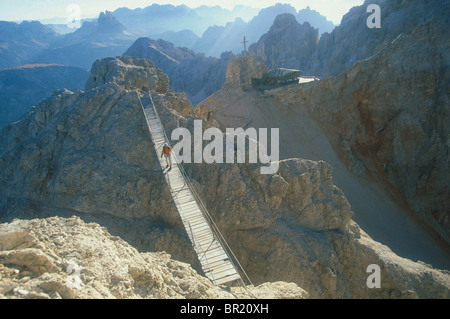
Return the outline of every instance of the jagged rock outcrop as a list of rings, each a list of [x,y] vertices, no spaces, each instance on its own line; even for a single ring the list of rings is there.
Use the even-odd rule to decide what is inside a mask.
[[[114,58],[109,58],[98,60],[93,64],[90,77],[86,85],[86,90],[90,90],[106,83],[113,83],[123,87],[127,90],[140,89],[138,90],[147,91],[151,90],[159,92],[167,92],[169,88],[169,80],[168,76],[158,69],[154,68],[154,64],[150,61],[145,59],[134,59],[127,57],[118,57]]]
[[[153,40],[145,37],[136,40],[131,47],[127,49],[123,55],[135,58],[144,58],[153,62],[157,67],[163,69],[166,73],[174,68],[184,60],[195,58],[196,54],[190,49],[177,47],[172,43],[161,39],[157,40]]]
[[[317,162],[298,159],[280,161],[278,172],[274,175],[261,175],[259,168],[245,166],[228,168],[221,165],[188,166],[196,185],[208,207],[215,212],[216,220],[224,230],[233,231],[267,228],[278,220],[283,219],[292,220],[292,224],[318,231],[340,230],[345,231],[352,215],[349,205],[342,192],[332,184],[331,167],[323,161]],[[207,179],[203,176],[218,176],[214,179]]]
[[[260,39],[249,47],[249,54],[256,56],[271,69],[280,67],[304,70],[307,66],[312,56],[316,49],[318,41],[318,29],[312,28],[308,22],[301,24],[298,23],[294,15],[288,13],[277,16],[268,32],[262,35]]]
[[[219,165],[211,166],[188,166],[188,172],[207,207],[214,213],[213,217],[224,233],[229,243],[256,284],[276,280],[294,282],[309,292],[313,298],[405,298],[446,298],[450,291],[450,275],[448,271],[435,270],[431,266],[402,258],[394,254],[389,248],[374,241],[351,220],[352,213],[349,205],[341,190],[332,184],[330,166],[324,162],[316,162],[297,159],[281,161],[278,173],[270,176],[261,176],[258,169],[245,166],[229,169]],[[371,289],[366,285],[367,267],[372,264],[380,265],[382,289]]]
[[[187,264],[174,260],[167,253],[140,253],[121,238],[110,235],[106,229],[94,223],[86,223],[77,217],[65,218],[54,217],[44,219],[16,220],[9,224],[0,224],[0,298],[36,298],[43,299],[78,298],[89,299],[118,298],[122,299],[135,298],[187,298],[191,299],[206,298],[243,298],[269,291],[271,295],[266,294],[264,298],[273,297],[308,298],[307,292],[292,283],[267,283],[258,287],[247,287],[248,291],[242,289],[235,292],[214,285],[207,279],[201,276]]]
[[[126,27],[116,19],[110,11],[104,11],[106,12],[101,12],[97,21],[97,27],[99,32],[104,33],[113,33],[111,34],[123,33],[126,29]]]
[[[446,66],[450,60],[448,52],[450,43],[448,29],[444,20],[435,19],[417,27],[410,35],[401,35],[377,54],[369,59],[358,62],[348,71],[341,76],[318,83],[274,91],[275,95],[284,103],[301,103],[316,121],[327,131],[331,141],[343,160],[356,174],[369,176],[381,184],[396,198],[403,201],[443,238],[448,242],[450,233],[449,214],[450,197],[449,188],[449,137],[448,127],[449,119],[447,90],[449,75]],[[410,54],[412,47],[415,54]]]
[[[252,88],[251,78],[260,78],[265,73],[269,71],[266,65],[262,63],[257,61],[256,57],[243,57],[239,56],[235,59],[229,61],[227,68],[225,86],[233,88],[239,88],[243,90],[248,90]]]
[[[352,221],[348,222],[350,208],[338,190],[325,186],[331,177],[329,164],[289,159],[280,162],[279,173],[260,184],[261,188],[254,184],[263,177],[253,177],[247,183],[247,170],[241,169],[229,175],[219,168],[215,174],[221,181],[215,185],[205,178],[207,167],[192,167],[192,176],[199,181],[197,185],[210,206],[221,213],[216,219],[234,220],[232,212],[242,212],[235,220],[235,224],[227,224],[229,229],[245,227],[241,221],[246,221],[258,227],[245,231],[237,231],[229,236],[232,247],[239,247],[238,251],[250,261],[243,266],[260,280],[270,275],[282,280],[294,279],[314,297],[339,297],[362,296],[389,298],[429,296],[433,294],[443,296],[448,294],[448,272],[435,270],[422,263],[416,263],[396,255],[388,248],[374,241]],[[331,162],[336,172],[332,174],[348,192],[359,219],[369,218],[373,223],[378,223],[373,214],[380,216],[383,229],[389,229],[386,224],[395,223],[394,239],[418,240],[423,237],[411,237],[411,229],[399,227],[405,217],[403,211],[399,210],[400,217],[396,216],[398,208],[381,192],[372,193],[376,188],[346,170],[329,144],[328,138],[310,118],[314,118],[327,133],[331,126],[329,122],[323,122],[334,114],[329,110],[337,101],[331,97],[325,109],[325,91],[332,97],[339,93],[331,91],[330,80],[319,83],[298,86],[286,87],[270,91],[262,95],[255,91],[244,92],[241,88],[224,87],[197,107],[195,113],[211,123],[217,123],[223,129],[227,127],[280,127],[280,158],[291,158],[301,154],[307,158],[325,158]],[[302,198],[312,200],[310,208],[315,207],[313,193],[305,194],[306,190],[314,191],[313,183],[319,187],[321,199],[317,202],[330,203],[333,211],[328,228],[315,228],[312,222],[325,224],[318,211],[310,215],[314,218],[306,224],[302,220]],[[387,278],[385,289],[371,290],[362,284],[365,270],[369,264],[383,265],[383,278]],[[422,285],[429,287],[429,283],[421,282],[421,271],[433,273],[440,287],[429,292],[417,288]],[[445,268],[447,257],[445,249],[434,251],[437,262]],[[258,191],[263,189],[261,185],[278,190],[276,197],[267,189],[258,198]],[[297,265],[281,273],[275,265]],[[337,123],[332,123],[336,128],[351,112],[347,109]],[[431,247],[420,244],[422,253],[426,255]],[[375,232],[381,239],[388,239],[393,236]],[[408,251],[407,247],[395,245],[396,250],[403,252]],[[290,194],[296,194],[295,188],[302,191],[288,201]],[[293,202],[295,214],[288,213]],[[316,229],[317,238],[307,229]],[[350,100],[342,104],[351,108]],[[297,166],[297,171],[285,170]],[[341,136],[335,132],[328,136]],[[341,227],[332,227],[333,222]],[[325,194],[332,195],[325,200]],[[306,171],[298,170],[302,166]],[[327,207],[321,207],[320,213]]]
[[[309,6],[299,11],[296,17],[297,21],[300,23],[308,22],[310,25],[319,30],[319,37],[324,33],[331,33],[335,26],[333,22],[327,20],[327,18],[315,10],[311,10]]]
[[[350,69],[354,62],[366,59],[381,51],[388,44],[394,40],[402,33],[407,34],[411,33],[416,27],[433,18],[439,18],[445,21],[450,14],[450,7],[446,0],[432,1],[420,0],[411,2],[399,0],[388,1],[384,0],[365,0],[363,5],[353,7],[342,19],[341,24],[330,33],[322,36],[315,52],[307,69],[308,74],[327,77],[336,76]],[[376,4],[380,6],[381,18],[381,28],[367,28],[367,20],[372,13],[367,11],[369,4]]]
[[[170,230],[170,226],[161,232],[155,225],[162,221],[168,225],[179,224],[180,220],[169,194],[160,171],[156,168],[158,163],[143,115],[138,89],[167,90],[167,77],[152,67],[150,61],[126,58],[108,58],[93,67],[89,88],[96,82],[99,86],[85,92],[58,91],[40,104],[23,118],[1,132],[0,161],[3,168],[0,211],[2,218],[40,216],[79,212],[92,217],[95,221],[109,223],[111,227],[141,248],[154,249],[160,245],[173,246],[185,258],[188,247],[177,231]],[[180,105],[179,112],[188,111],[190,104],[183,95],[167,92],[167,99],[174,105]],[[123,218],[142,219],[135,230],[141,237],[122,229],[129,229],[131,223]],[[152,227],[155,240],[142,240]],[[103,214],[120,218],[120,220],[102,219]],[[193,255],[184,260],[195,264]],[[127,90],[132,84],[137,86],[131,91]],[[172,252],[177,259],[178,253]]]
[[[31,219],[53,216],[75,216],[106,226],[111,234],[118,235],[143,252],[165,251],[177,260],[190,263],[194,269],[199,269],[197,260],[170,195],[157,160],[142,110],[140,99],[144,90],[149,89],[167,133],[178,127],[193,128],[194,117],[182,115],[170,107],[180,95],[157,90],[159,85],[146,86],[132,74],[155,74],[141,60],[112,58],[102,62],[114,69],[91,73],[101,75],[106,79],[91,84],[86,92],[59,91],[22,119],[0,133],[0,163],[4,169],[0,174],[1,220],[10,223],[14,218]],[[397,298],[402,297],[449,298],[449,274],[426,265],[399,258],[386,247],[374,242],[351,220],[352,213],[344,194],[332,183],[330,166],[324,162],[290,159],[279,162],[279,171],[272,175],[260,175],[260,164],[185,164],[186,170],[214,219],[254,284],[284,281],[299,285],[314,298]],[[72,255],[64,252],[67,248],[82,266],[93,260],[95,266],[82,279],[90,296],[134,297],[132,290],[142,296],[164,296],[161,291],[147,290],[149,280],[158,285],[165,280],[150,279],[142,274],[156,274],[157,270],[145,268],[152,262],[150,255],[138,254],[128,246],[119,245],[120,254],[136,260],[127,261],[129,272],[107,259],[103,262],[95,255],[109,250],[96,247],[98,241],[85,238],[78,243],[71,241],[80,238],[75,224],[73,231],[62,227],[50,237],[48,228],[37,223],[36,228],[44,247],[15,245],[16,251],[10,246],[2,248],[1,256],[8,282],[17,285],[13,274],[30,258],[44,265],[31,270],[29,284],[3,293],[20,296],[22,288],[37,294],[48,292],[52,297],[73,296],[62,284],[68,275],[54,275],[55,267],[64,270],[56,261]],[[208,284],[194,283],[188,278],[197,278],[187,266],[169,262],[168,269],[163,267],[160,274],[170,282],[159,287],[174,296],[208,296]],[[375,290],[365,286],[368,264],[378,264],[381,269],[381,289]],[[171,285],[171,266],[175,264],[188,274]],[[91,224],[88,238],[102,238],[99,227]],[[97,288],[91,280],[97,273],[104,273]],[[67,232],[69,246],[59,243]],[[298,296],[308,296],[303,290],[298,289]],[[288,289],[288,296],[295,296],[294,290]],[[98,65],[98,70],[107,70],[106,66]],[[49,254],[46,244],[55,254]],[[108,269],[118,271],[115,276]],[[278,297],[275,286],[271,290]],[[14,240],[21,237],[20,230]]]

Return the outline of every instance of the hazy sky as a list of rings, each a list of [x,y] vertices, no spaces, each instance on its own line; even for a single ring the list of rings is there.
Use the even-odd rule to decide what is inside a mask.
[[[0,20],[12,21],[49,19],[57,17],[64,18],[68,17],[67,9],[69,5],[76,4],[80,6],[82,17],[96,17],[101,12],[106,10],[113,11],[120,7],[127,7],[132,9],[140,7],[142,8],[152,4],[152,3],[177,5],[184,4],[192,8],[204,5],[212,6],[217,5],[231,10],[236,5],[245,5],[257,8],[264,8],[279,3],[289,3],[298,10],[310,6],[311,9],[318,11],[336,24],[339,24],[343,15],[349,11],[353,6],[361,5],[364,1],[360,0],[265,0],[246,1],[232,0],[158,0],[58,0],[0,0]]]

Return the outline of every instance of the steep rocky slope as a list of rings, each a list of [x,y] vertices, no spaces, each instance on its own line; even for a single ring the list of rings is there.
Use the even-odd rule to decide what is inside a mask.
[[[333,180],[345,193],[355,213],[355,219],[371,236],[387,245],[400,255],[415,260],[423,260],[443,268],[449,268],[448,250],[435,241],[423,228],[423,223],[413,222],[403,206],[390,196],[390,189],[383,183],[372,180],[364,165],[364,160],[353,153],[346,142],[341,139],[344,121],[350,121],[353,110],[352,100],[347,100],[340,105],[346,109],[332,122],[326,119],[334,118],[336,103],[341,101],[336,96],[343,96],[343,92],[335,91],[333,85],[341,83],[341,88],[352,91],[352,87],[340,82],[327,81],[311,84],[282,88],[261,93],[243,88],[239,81],[234,81],[241,72],[235,72],[221,90],[200,104],[196,109],[196,113],[211,122],[216,122],[223,130],[228,127],[244,127],[267,128],[276,127],[280,128],[280,158],[300,157],[315,160],[324,159],[333,166]],[[248,60],[253,58],[242,58],[230,63],[230,73]],[[351,136],[353,128],[358,128],[357,122],[346,126],[350,131],[346,133]],[[245,69],[255,75],[261,67],[255,67]],[[381,84],[373,82],[374,87],[378,89]],[[368,60],[366,65],[371,65]],[[348,97],[353,97],[353,92]],[[251,73],[246,77],[252,77]]]
[[[137,58],[145,58],[152,61],[158,68],[165,69],[166,72],[171,70],[183,61],[187,59],[193,59],[197,55],[193,51],[187,48],[176,47],[173,43],[161,39],[155,40],[145,37],[136,40],[131,47],[122,55]]]
[[[353,38],[349,33],[353,32],[351,26],[362,21],[365,5],[352,9],[343,20],[342,25],[333,31],[334,37],[341,33],[342,41],[334,44],[334,49],[352,43],[352,49],[333,50],[333,54],[349,54],[354,51],[371,58],[347,64],[332,58],[321,57],[322,66],[333,65],[337,73],[350,68],[344,75],[321,82],[296,87],[277,89],[264,95],[265,99],[256,102],[281,112],[287,110],[273,105],[283,104],[290,112],[298,106],[307,113],[322,128],[340,158],[354,175],[374,180],[404,211],[413,210],[421,223],[432,229],[445,241],[449,242],[449,190],[448,103],[449,76],[447,71],[449,42],[447,6],[442,2],[428,2],[418,1],[413,3],[381,2],[383,17],[383,30],[360,31],[364,33],[371,32],[378,37],[364,37],[358,33]],[[198,107],[197,114],[225,125],[244,125],[252,120],[260,125],[271,125],[259,114],[264,107],[249,109],[247,105],[255,105],[255,100],[240,93],[224,93],[229,86],[225,85],[223,92],[213,96]],[[359,202],[345,189],[344,182],[336,181],[347,194],[355,210],[361,210],[353,204]],[[224,101],[222,96],[232,95],[241,97],[241,101]],[[364,227],[373,227],[373,214],[368,214]],[[268,95],[277,100],[266,104]],[[285,135],[285,141],[295,142],[293,138]],[[380,220],[378,229],[384,224]],[[321,50],[320,43],[316,53]],[[396,24],[393,17],[398,17]],[[412,17],[417,17],[413,24]]]
[[[85,223],[78,217],[64,218],[55,217],[46,219],[16,220],[9,224],[0,224],[0,298],[32,298],[47,299],[72,298],[92,299],[115,298],[124,299],[157,298],[161,299],[170,298],[225,298],[229,299],[240,298],[261,297],[265,291],[270,291],[272,297],[307,298],[309,294],[294,284],[280,282],[274,283],[267,283],[259,287],[247,287],[247,291],[239,288],[234,291],[213,285],[209,280],[201,276],[187,264],[173,260],[170,255],[163,252],[157,253],[140,253],[119,237],[110,235],[106,229],[94,223]]]
[[[290,14],[282,14],[277,16],[268,32],[262,35],[260,39],[249,47],[249,54],[257,56],[265,64],[271,69],[280,67],[304,70],[307,66],[311,58],[316,49],[319,40],[318,33],[318,29],[312,28],[308,22],[301,24],[298,23],[294,15]]]
[[[331,142],[347,166],[357,174],[368,176],[382,185],[396,198],[404,202],[448,242],[450,232],[449,223],[449,161],[449,124],[448,99],[449,75],[447,66],[450,60],[447,22],[436,20],[416,28],[412,34],[401,36],[378,54],[367,60],[355,63],[354,67],[340,77],[312,85],[280,91],[275,94],[285,102],[296,102],[304,106],[315,120],[327,132]]]
[[[401,34],[409,34],[418,26],[433,18],[438,18],[448,22],[448,18],[450,14],[450,7],[447,0],[432,1],[420,0],[411,1],[393,0],[366,0],[363,5],[354,7],[342,18],[341,24],[330,33],[321,37],[316,51],[307,70],[309,74],[328,77],[338,75],[350,69],[355,61],[366,59],[383,49],[385,45],[393,41]],[[367,11],[367,7],[371,4],[376,4],[380,6],[381,16],[381,28],[367,28],[367,19],[372,13]]]
[[[168,91],[167,78],[148,61],[122,57],[100,60],[93,68],[85,92],[59,91],[22,119],[0,133],[0,164],[5,168],[0,174],[1,219],[11,225],[2,225],[3,229],[15,226],[14,218],[31,219],[53,216],[77,216],[88,222],[95,222],[107,228],[110,234],[119,236],[142,252],[167,252],[176,260],[190,263],[197,270],[199,266],[160,170],[139,100],[143,91],[150,91],[167,133],[178,127],[193,128],[192,106],[183,95]],[[342,191],[333,184],[331,166],[325,162],[291,158],[280,162],[278,172],[273,175],[260,175],[260,164],[184,164],[189,176],[233,250],[255,285],[271,282],[284,281],[294,283],[308,292],[312,298],[366,298],[371,297],[394,298],[449,298],[449,272],[434,269],[430,266],[398,257],[388,248],[372,240],[351,219],[353,213]],[[7,281],[16,285],[18,280],[28,281],[20,276],[20,256],[38,258],[43,266],[23,289],[43,293],[42,282],[53,275],[59,284],[67,278],[50,265],[66,256],[65,249],[72,250],[71,245],[58,248],[58,240],[66,231],[62,224],[77,224],[95,239],[109,236],[96,225],[84,226],[78,219],[41,221],[56,224],[55,237],[40,238],[42,252],[20,247],[3,246],[1,254]],[[127,288],[146,296],[164,295],[158,290],[141,290],[140,279],[146,287],[147,277],[140,278],[141,271],[125,271],[118,278],[107,274],[99,281],[114,296],[135,296]],[[75,261],[93,271],[82,275],[88,290],[97,296],[98,290],[91,289],[95,282],[90,281],[96,272],[108,274],[108,257],[89,268],[88,261],[94,255],[87,240],[79,244],[81,257]],[[186,281],[177,279],[162,288],[176,296],[186,296],[199,290],[207,298],[209,286],[203,281],[191,285],[194,274],[184,265]],[[371,264],[380,265],[381,289],[371,289],[366,285],[367,267]],[[156,255],[138,254],[126,245],[126,255],[131,257],[126,263],[145,270],[142,258],[149,260]],[[173,269],[178,263],[170,262],[159,271],[164,278],[172,278]],[[20,286],[7,292],[16,296],[21,294]],[[294,297],[296,291],[305,296],[304,292],[297,287],[288,294]],[[48,292],[61,294],[60,290],[49,287]],[[73,229],[70,237],[79,238]],[[19,269],[19,279],[13,278]]]

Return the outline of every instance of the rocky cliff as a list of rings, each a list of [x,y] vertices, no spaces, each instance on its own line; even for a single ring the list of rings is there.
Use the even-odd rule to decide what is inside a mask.
[[[249,54],[257,56],[263,63],[267,65],[270,69],[279,67],[305,70],[312,56],[316,49],[319,40],[318,35],[318,29],[312,28],[308,22],[301,24],[298,23],[294,15],[286,13],[277,16],[268,32],[262,35],[260,39],[249,47]]]
[[[318,75],[324,69],[329,75],[345,73],[339,77],[299,88],[274,90],[273,94],[283,105],[302,105],[327,134],[343,162],[355,175],[372,177],[394,199],[418,214],[419,218],[448,242],[449,231],[448,186],[448,133],[444,127],[448,126],[448,76],[447,72],[449,37],[447,30],[449,6],[442,1],[429,2],[425,1],[408,2],[390,1],[378,1],[382,14],[382,29],[368,29],[365,22],[369,14],[365,13],[368,3],[352,9],[343,19],[342,24],[331,33],[322,37],[307,70],[316,70]],[[244,125],[256,116],[242,107],[220,106],[219,93],[200,105],[197,112],[205,118],[215,118],[220,123],[237,123],[238,118]],[[236,100],[236,105],[243,105]]]
[[[198,269],[198,263],[186,235],[160,169],[143,115],[139,92],[150,91],[155,92],[154,101],[164,109],[170,105],[168,123],[173,123],[174,117],[193,113],[192,106],[184,95],[167,91],[168,77],[156,70],[150,60],[123,58],[106,58],[94,64],[86,91],[72,92],[65,90],[58,91],[19,121],[2,131],[1,162],[3,166],[1,215],[2,221],[10,221],[15,218],[25,218],[78,215],[84,219],[108,226],[109,231],[122,237],[141,250],[148,251],[170,251],[173,257],[190,263]],[[47,273],[64,272],[63,267],[47,269],[45,264],[30,278],[35,279],[28,283],[29,277],[18,282],[16,268],[10,269],[5,265],[17,265],[20,270],[33,268],[29,263],[47,262],[46,254],[55,255],[47,251],[12,251],[7,244],[9,237],[2,237],[1,243],[4,251],[1,261],[6,278],[1,293],[11,297],[23,295],[22,288],[36,296],[65,297],[137,297],[126,287],[111,287],[111,291],[96,287],[89,287],[79,294],[62,285],[67,276],[50,275]],[[117,283],[121,285],[128,273],[121,279],[107,278],[98,285]],[[293,298],[295,290],[288,286],[279,288]],[[184,297],[212,297],[202,290],[196,296],[188,293]],[[50,245],[54,239],[40,238],[42,245]],[[87,239],[96,243],[97,235],[88,232]],[[66,249],[80,248],[80,253],[85,254],[84,246],[75,245]],[[159,297],[172,297],[181,296],[174,292]],[[67,233],[56,225],[53,231]],[[42,288],[47,280],[50,288]],[[271,292],[277,296],[277,287]],[[143,293],[148,297],[159,296]],[[47,231],[53,226],[45,225]],[[230,296],[222,293],[215,296]],[[32,258],[37,254],[38,261]],[[262,289],[268,289],[266,284]]]
[[[223,87],[245,90],[252,90],[252,78],[257,78],[262,77],[262,75],[269,71],[266,65],[257,61],[255,57],[242,57],[238,56],[237,58],[230,61],[227,68],[226,75],[226,80]]]
[[[404,1],[398,0],[392,1],[381,0],[377,1],[365,1],[362,5],[353,7],[343,18],[339,26],[318,37],[317,30],[318,26],[310,21],[305,25],[304,21],[300,16],[301,11],[295,20],[292,12],[280,14],[276,17],[270,30],[261,36],[257,42],[251,45],[249,52],[257,56],[270,67],[287,67],[301,69],[305,74],[324,77],[336,76],[349,70],[355,62],[366,59],[381,51],[387,45],[403,34],[408,35],[418,26],[434,18],[446,20],[450,13],[450,8],[446,1]],[[369,28],[366,21],[373,12],[366,12],[369,4],[376,4],[380,6],[380,18],[381,28]],[[296,21],[301,21],[302,25]],[[314,27],[306,27],[310,25]]]
[[[346,165],[356,174],[368,176],[384,186],[392,196],[404,202],[448,242],[450,231],[448,218],[449,214],[449,166],[448,97],[449,75],[446,66],[450,62],[448,34],[445,21],[437,19],[417,27],[410,35],[402,35],[371,58],[357,63],[348,71],[339,77],[311,85],[279,91],[275,93],[282,101],[301,103],[324,129]]]
[[[180,298],[199,299],[224,298],[231,299],[269,296],[264,294],[269,290],[271,298],[308,298],[308,293],[294,284],[279,282],[243,289],[226,289],[214,285],[207,279],[201,276],[187,264],[173,260],[167,253],[141,253],[119,237],[110,235],[106,229],[94,223],[86,223],[77,217],[65,218],[53,217],[48,219],[16,220],[9,224],[0,224],[0,298],[17,298],[58,299],[62,298],[101,299],[105,298],[132,299],[148,298],[153,299]]]
[[[450,13],[450,7],[446,0],[434,1],[408,1],[396,0],[392,1],[382,0],[366,0],[363,5],[353,7],[342,19],[341,24],[330,33],[322,36],[315,52],[307,69],[308,74],[327,77],[338,75],[350,69],[354,62],[366,59],[377,53],[401,34],[409,34],[418,26],[433,18],[438,18],[448,22],[448,17]],[[381,28],[367,28],[367,19],[372,13],[367,11],[367,7],[371,4],[376,4],[380,6],[381,16]]]
[[[152,90],[157,92],[166,93],[169,89],[169,77],[159,69],[155,68],[153,62],[145,59],[132,59],[128,57],[120,57],[118,58],[109,58],[98,60],[93,64],[90,76],[86,84],[86,90],[92,90],[107,83],[111,83],[121,87],[126,90],[135,90],[148,91]]]
[[[195,118],[172,105],[183,105],[187,112],[186,96],[166,91],[166,77],[156,70],[149,61],[127,58],[110,58],[100,61],[94,66],[85,92],[59,91],[39,105],[24,118],[0,133],[0,164],[5,168],[0,174],[1,220],[10,224],[2,225],[2,294],[9,297],[31,294],[45,297],[78,296],[61,285],[66,279],[64,258],[73,257],[76,263],[88,269],[81,276],[86,295],[124,297],[224,296],[222,290],[213,289],[204,279],[193,282],[197,276],[185,265],[170,260],[166,254],[149,254],[164,251],[177,260],[190,263],[194,269],[200,269],[170,195],[158,163],[142,110],[140,99],[143,91],[150,91],[167,133],[180,126],[192,129]],[[307,292],[289,284],[288,296],[310,296],[314,298],[362,298],[375,297],[390,298],[411,297],[448,298],[450,274],[421,263],[417,263],[398,257],[388,248],[372,240],[351,219],[353,214],[344,193],[333,184],[331,166],[325,162],[291,158],[280,162],[279,171],[273,175],[260,175],[260,164],[184,164],[188,174],[228,242],[255,285],[283,281],[296,284]],[[49,219],[32,222],[36,230],[10,230],[29,226],[30,222],[12,220],[42,218],[54,215],[64,217],[77,216],[87,222],[94,222],[107,228],[110,234],[119,236],[137,249],[139,253],[119,240],[111,247],[111,238],[104,229],[92,224],[86,225],[78,219]],[[366,285],[367,267],[371,264],[380,265],[381,289],[371,289]],[[117,253],[129,267],[115,267],[111,260]],[[21,244],[22,237],[37,237],[38,244]],[[271,289],[273,294],[280,296],[276,289],[264,284],[260,290]],[[60,241],[67,232],[67,245]],[[160,270],[152,269],[152,265],[161,265]],[[155,285],[150,291],[149,282]]]
[[[423,223],[411,224],[405,216],[404,208],[400,206],[385,193],[384,186],[377,186],[377,183],[365,178],[364,166],[356,156],[348,152],[348,147],[337,151],[333,148],[335,140],[343,142],[339,138],[343,133],[332,129],[343,129],[343,122],[352,120],[351,101],[341,104],[347,108],[336,122],[325,122],[325,119],[334,118],[336,98],[340,93],[331,88],[332,80],[307,85],[286,87],[262,93],[250,90],[245,92],[240,86],[225,86],[218,92],[200,104],[196,109],[196,114],[212,123],[216,123],[222,127],[254,127],[259,128],[280,127],[280,158],[286,158],[291,168],[290,158],[299,156],[316,160],[325,159],[333,166],[333,172],[326,173],[326,179],[331,178],[343,189],[355,213],[354,218],[359,221],[377,238],[390,246],[401,255],[417,261],[424,259],[445,269],[449,268],[447,248],[438,248],[440,244],[429,234],[421,230]],[[359,254],[360,249],[367,252],[363,245],[369,244],[370,249],[376,256],[378,248],[384,247],[378,243],[368,244],[372,241],[358,226],[357,236],[352,235],[347,243],[352,253]],[[231,199],[230,203],[242,203],[255,192],[244,181],[242,188],[235,186],[236,192],[244,194],[238,202]],[[270,224],[265,232],[269,237],[272,227],[280,227],[277,233],[290,233],[278,219],[271,223],[266,218],[265,222]],[[341,288],[342,296],[363,294],[357,286]],[[301,263],[300,259],[293,263],[292,256],[303,256],[303,251],[298,254],[291,252],[283,255],[290,259],[283,264]],[[351,263],[355,269],[360,257],[348,255],[343,263]],[[284,205],[284,199],[279,207],[268,206],[272,213],[278,210],[285,212],[290,211]],[[407,268],[416,263],[396,256],[397,261],[393,262],[403,264]],[[284,175],[281,163],[279,173],[290,186],[297,184],[289,179],[290,174]],[[335,199],[332,206],[336,209],[340,207],[342,219],[349,207],[339,205]],[[299,273],[291,269],[292,276],[300,279],[303,275],[313,278],[313,274]],[[298,282],[314,296],[316,295],[306,281]],[[218,189],[218,197],[229,193],[211,185],[207,190]],[[287,225],[299,225],[299,220],[294,221],[288,220]],[[317,244],[303,242],[300,247],[313,246]],[[246,62],[242,59],[233,63],[234,67]],[[249,200],[249,204],[260,203],[262,199]],[[348,162],[342,159],[343,152],[352,161]],[[310,189],[307,185],[301,183],[300,190]],[[267,248],[265,258],[270,258],[270,248]],[[277,242],[282,240],[273,235],[271,240]],[[322,182],[320,187],[323,197],[325,189]],[[297,202],[301,198],[305,198],[303,194],[295,197]],[[349,124],[349,130],[354,129],[356,124]],[[290,240],[297,242],[302,235]],[[349,90],[355,86],[342,85]],[[310,216],[317,217],[321,215],[316,212]],[[242,185],[235,180],[231,185]],[[266,204],[271,195],[266,195]],[[390,251],[389,254],[394,258],[395,254]],[[231,61],[229,71],[233,70]],[[286,194],[295,192],[291,189]],[[350,167],[344,166],[341,160]],[[367,60],[367,66],[372,64]],[[380,84],[373,83],[378,88]],[[319,176],[324,176],[322,170]],[[298,267],[303,270],[306,266]]]

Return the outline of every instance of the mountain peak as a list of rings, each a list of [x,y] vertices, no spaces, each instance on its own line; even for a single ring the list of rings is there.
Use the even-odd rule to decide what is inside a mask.
[[[304,70],[316,49],[318,40],[318,30],[314,28],[307,22],[300,24],[292,13],[284,13],[276,16],[272,26],[267,33],[261,36],[258,42],[252,44],[249,48],[250,55],[256,55],[270,68],[274,68],[283,67]]]
[[[115,33],[125,31],[126,27],[116,19],[110,11],[104,11],[106,12],[101,12],[97,21],[98,27],[99,30],[109,32]]]
[[[112,57],[100,59],[95,62],[92,67],[90,77],[86,85],[86,90],[90,90],[108,83],[113,83],[127,90],[131,90],[138,89],[144,91],[154,91],[162,93],[167,92],[169,88],[169,79],[167,75],[154,67],[154,63],[145,59],[140,59],[122,56],[123,57]]]
[[[273,23],[272,28],[280,28],[285,27],[291,25],[297,25],[298,23],[294,15],[290,13],[285,13],[277,15]]]

